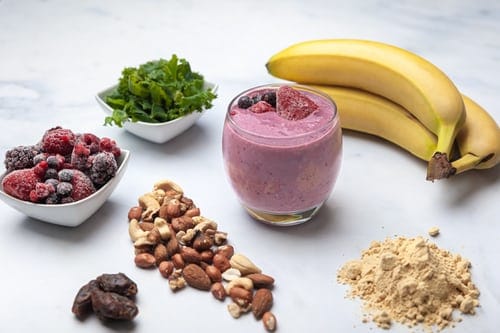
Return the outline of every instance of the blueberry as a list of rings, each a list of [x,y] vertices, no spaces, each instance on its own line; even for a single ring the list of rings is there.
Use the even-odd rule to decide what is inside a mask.
[[[259,94],[257,94],[253,96],[252,99],[252,104],[255,104],[262,100],[262,96]]]
[[[276,107],[276,93],[273,91],[269,91],[271,92],[267,92],[262,95],[262,100],[270,104],[271,106]]]
[[[59,183],[60,182],[56,179],[54,178],[50,178],[46,180],[45,181],[46,184],[51,184],[54,188],[55,190],[56,188]]]
[[[54,168],[50,168],[50,167],[46,170],[44,178],[45,180],[50,179],[58,179],[58,171]]]
[[[52,155],[50,156],[48,156],[46,160],[50,169],[51,168],[57,169],[59,166],[59,161],[57,157]]]
[[[73,187],[71,183],[65,182],[60,182],[57,186],[57,194],[61,196],[62,197],[66,197],[70,195],[73,189]]]
[[[35,155],[33,159],[33,164],[35,165],[42,161],[45,161],[46,159],[46,155],[44,153],[40,153],[36,155]]]
[[[64,182],[71,182],[71,181],[73,177],[73,171],[70,169],[63,169],[58,172],[59,181]]]
[[[45,203],[48,204],[58,204],[60,202],[60,198],[59,197],[56,193],[52,193],[52,194],[48,196],[45,200]]]
[[[238,107],[245,109],[246,109],[253,105],[253,103],[251,99],[247,96],[243,96],[238,99]]]

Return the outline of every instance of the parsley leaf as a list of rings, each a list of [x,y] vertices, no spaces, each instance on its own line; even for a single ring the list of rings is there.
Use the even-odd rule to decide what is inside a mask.
[[[112,115],[105,118],[104,125],[115,125],[122,128],[124,122],[128,121],[135,122],[139,121],[153,123],[165,122],[178,118],[196,111],[200,112],[204,109],[212,108],[212,101],[218,96],[210,89],[204,89],[204,79],[202,75],[192,71],[189,63],[185,59],[179,58],[174,54],[170,60],[161,59],[144,63],[137,68],[127,67],[123,69],[117,87],[105,98],[105,102],[113,109]]]

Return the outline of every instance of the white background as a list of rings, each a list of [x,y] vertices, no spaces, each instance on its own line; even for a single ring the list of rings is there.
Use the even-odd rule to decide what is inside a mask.
[[[498,328],[500,303],[498,258],[500,251],[499,168],[468,173],[433,183],[425,181],[425,163],[392,145],[364,135],[345,132],[343,166],[334,192],[316,218],[308,224],[289,228],[274,228],[254,222],[240,207],[224,174],[221,152],[221,134],[226,105],[236,93],[251,86],[277,81],[267,73],[264,64],[272,54],[297,41],[322,38],[368,38],[395,44],[421,54],[445,71],[462,91],[478,101],[500,122],[500,22],[500,4],[495,1],[290,1],[52,1],[0,0],[0,154],[17,145],[36,143],[46,129],[58,125],[75,130],[114,138],[120,146],[131,151],[131,160],[125,178],[103,207],[90,219],[78,228],[65,228],[32,220],[0,202],[0,266],[0,321],[4,332],[161,332],[258,332],[264,329],[250,315],[235,321],[221,304],[206,293],[188,289],[174,295],[157,272],[137,269],[133,262],[133,249],[127,234],[127,209],[159,179],[169,178],[177,182],[209,218],[216,220],[235,246],[276,279],[274,311],[278,319],[280,332],[382,332],[372,323],[362,324],[361,302],[345,299],[347,287],[336,283],[336,272],[346,260],[357,258],[371,241],[396,236],[427,236],[428,227],[439,226],[442,234],[432,241],[454,253],[459,253],[472,262],[472,278],[482,292],[477,316],[468,316],[450,332],[495,332]],[[152,144],[115,127],[103,127],[104,116],[93,95],[116,82],[123,68],[161,57],[168,58],[174,53],[191,61],[192,68],[219,85],[219,94],[214,106],[190,130],[167,144]],[[140,313],[132,324],[101,324],[94,316],[80,323],[69,310],[79,287],[100,273],[125,272],[138,283]],[[392,332],[408,332],[407,328],[395,324]]]

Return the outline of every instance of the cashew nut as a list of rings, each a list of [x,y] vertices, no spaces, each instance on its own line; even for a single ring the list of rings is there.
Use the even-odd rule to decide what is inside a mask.
[[[171,236],[171,231],[166,220],[160,217],[156,217],[154,220],[154,225],[158,230],[160,234],[162,240],[168,240]]]
[[[228,294],[229,294],[232,288],[235,287],[240,287],[246,290],[252,290],[254,286],[253,282],[250,278],[242,277],[238,277],[229,281],[225,288],[227,293]]]
[[[183,194],[183,189],[178,185],[174,182],[170,180],[165,179],[159,181],[154,184],[154,190],[160,189],[166,192],[172,191],[172,190],[176,192],[182,196]]]
[[[139,205],[145,210],[142,214],[142,219],[145,221],[153,221],[153,216],[159,212],[160,208],[160,204],[156,199],[151,193],[147,193],[138,198]]]
[[[129,223],[129,230],[128,228],[130,239],[134,242],[138,239],[142,237],[146,237],[148,233],[145,231],[141,229],[139,222],[137,219],[131,219]]]
[[[243,276],[254,273],[261,273],[261,269],[256,266],[252,261],[245,256],[241,254],[235,254],[231,257],[230,261],[231,267],[238,269],[241,273],[242,277]]]
[[[198,231],[200,231],[204,233],[208,229],[217,230],[218,226],[217,223],[207,218],[200,215],[201,216],[196,216],[192,217],[192,219],[195,225],[194,229]]]

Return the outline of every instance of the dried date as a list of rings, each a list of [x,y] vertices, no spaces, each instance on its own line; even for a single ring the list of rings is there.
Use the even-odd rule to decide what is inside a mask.
[[[92,280],[80,288],[75,297],[72,307],[72,311],[78,319],[84,319],[88,314],[93,312],[102,320],[132,320],[138,313],[138,308],[133,300],[138,291],[136,283],[121,272],[116,274],[103,274]]]
[[[137,284],[133,281],[123,273],[118,273],[116,274],[103,274],[96,278],[100,288],[104,291],[114,292],[127,297],[134,297],[137,293]]]
[[[132,300],[125,296],[123,296],[114,292],[108,292],[97,289],[95,289],[91,292],[92,308],[99,319],[104,320],[112,319],[113,320],[132,320],[138,313],[138,309],[136,305]]]

